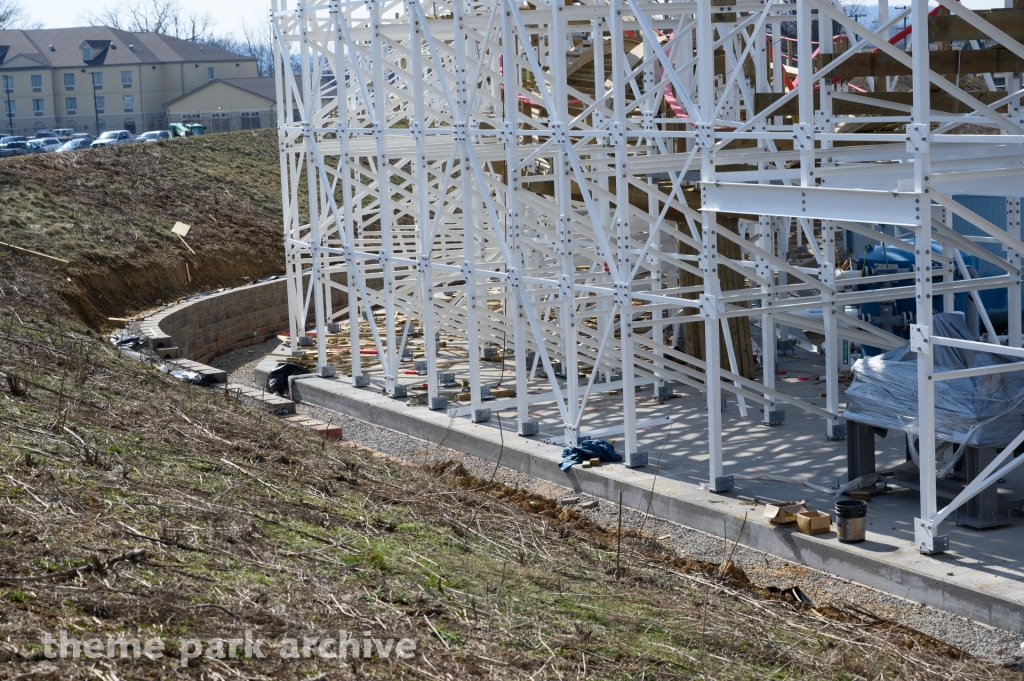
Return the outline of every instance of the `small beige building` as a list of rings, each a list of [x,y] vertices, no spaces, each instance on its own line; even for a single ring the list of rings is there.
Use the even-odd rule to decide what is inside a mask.
[[[166,102],[219,79],[252,78],[257,74],[256,60],[245,56],[156,33],[134,33],[108,27],[99,26],[61,29],[22,30],[0,30],[0,100],[4,101],[0,123],[5,133],[10,128],[17,134],[29,134],[38,129],[69,128],[94,134],[104,130],[127,129],[137,133],[167,127]]]
[[[275,77],[221,78],[205,84],[166,103],[168,122],[190,122],[203,124],[208,132],[223,132],[277,126],[277,104]]]

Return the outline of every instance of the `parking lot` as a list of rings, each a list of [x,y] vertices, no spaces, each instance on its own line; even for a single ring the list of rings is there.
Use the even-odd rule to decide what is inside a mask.
[[[178,126],[170,130],[149,131],[136,135],[127,130],[115,130],[103,132],[97,137],[87,133],[78,133],[72,129],[61,129],[37,131],[31,137],[15,135],[0,136],[0,158],[46,153],[62,153],[103,147],[152,142],[177,136],[184,136],[203,133],[202,126]]]

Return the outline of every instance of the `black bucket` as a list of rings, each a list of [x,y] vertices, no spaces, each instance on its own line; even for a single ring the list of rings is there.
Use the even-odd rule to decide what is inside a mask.
[[[866,502],[859,500],[838,500],[835,504],[837,533],[840,543],[857,543],[865,540],[867,506]]]

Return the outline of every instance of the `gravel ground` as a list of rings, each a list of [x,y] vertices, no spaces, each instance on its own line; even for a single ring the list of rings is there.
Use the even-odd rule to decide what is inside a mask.
[[[275,337],[263,343],[249,346],[218,357],[210,362],[211,366],[228,372],[230,382],[248,386],[254,385],[254,370],[257,364],[280,345],[280,341]]]
[[[1004,664],[1024,671],[1024,636],[988,626],[972,620],[895,596],[743,546],[733,547],[733,541],[711,535],[630,509],[623,509],[623,527],[641,528],[684,557],[718,563],[727,559],[734,549],[733,559],[757,586],[786,588],[798,585],[815,603],[820,605],[849,603],[883,618],[915,629],[975,656]],[[298,412],[340,425],[345,439],[401,459],[421,465],[443,460],[458,460],[474,475],[489,479],[493,474],[497,481],[555,499],[571,499],[577,508],[596,522],[613,527],[618,521],[617,505],[586,495],[576,495],[571,488],[553,484],[505,467],[498,468],[492,462],[436,445],[372,424],[319,408],[299,404]],[[251,386],[254,366],[278,344],[276,340],[265,344],[247,347],[219,358],[212,364],[228,371],[230,381]]]

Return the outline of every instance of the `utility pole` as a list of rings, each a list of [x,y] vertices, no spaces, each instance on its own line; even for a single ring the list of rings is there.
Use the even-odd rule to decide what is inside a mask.
[[[904,16],[902,20],[902,29],[906,29],[908,24],[909,14]],[[892,8],[898,12],[901,12],[908,8],[907,4],[902,6],[897,6]],[[903,48],[905,52],[907,46],[906,37],[903,40]]]
[[[97,104],[96,85],[96,72],[91,72],[94,112],[97,137],[99,136],[100,132],[99,117]]]
[[[10,94],[13,89],[13,83],[8,80],[9,78],[13,81],[13,76],[3,75],[3,83],[7,104],[7,114],[9,121],[9,134],[14,135],[13,124],[13,112],[11,106],[11,99]]]

